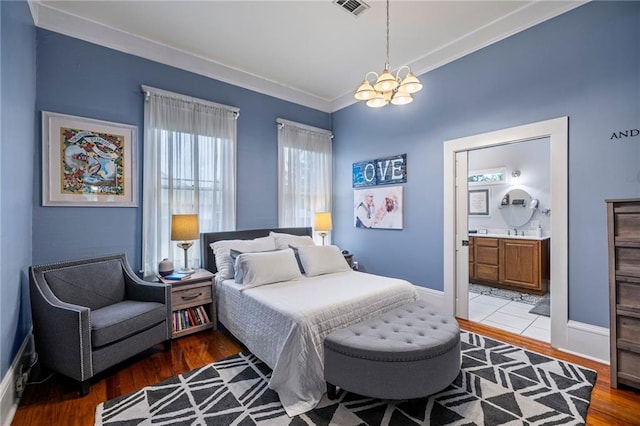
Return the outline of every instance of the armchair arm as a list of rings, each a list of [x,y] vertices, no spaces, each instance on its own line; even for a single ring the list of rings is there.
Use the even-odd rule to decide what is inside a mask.
[[[170,304],[171,300],[171,286],[167,284],[146,282],[142,281],[131,281],[127,279],[125,280],[126,298],[131,300],[142,301],[156,302],[164,304]]]
[[[90,312],[89,308],[64,302],[57,298],[52,292],[41,274],[30,270],[30,289],[34,334],[36,342],[36,350],[42,363],[54,370],[79,381],[83,381],[93,376],[93,367],[91,353],[91,335]]]
[[[122,260],[125,283],[125,287],[126,297],[132,300],[145,301],[151,301],[165,304],[166,308],[166,337],[168,341],[171,338],[172,332],[172,308],[171,285],[160,283],[152,283],[141,280],[131,269],[125,256]]]
[[[156,302],[170,305],[171,299],[171,285],[160,283],[153,283],[142,280],[136,275],[130,267],[125,257],[122,261],[125,283],[126,298],[131,300]]]

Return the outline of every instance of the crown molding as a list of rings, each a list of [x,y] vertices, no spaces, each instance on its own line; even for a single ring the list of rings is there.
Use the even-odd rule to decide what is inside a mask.
[[[29,5],[35,25],[38,27],[126,53],[175,67],[243,88],[274,97],[324,112],[331,112],[329,101],[313,95],[241,70],[236,68],[230,67],[198,55],[160,43],[81,17],[55,9],[44,4],[37,0],[30,0]]]
[[[38,0],[27,0],[34,22],[37,27],[49,30],[126,53],[189,71],[226,83],[328,113],[334,112],[358,102],[350,91],[332,100],[325,99],[312,94],[206,58],[75,15],[51,7]],[[589,0],[575,1],[529,1],[513,12],[482,27],[466,34],[448,44],[426,54],[408,64],[415,74],[419,76],[543,22],[587,3]]]

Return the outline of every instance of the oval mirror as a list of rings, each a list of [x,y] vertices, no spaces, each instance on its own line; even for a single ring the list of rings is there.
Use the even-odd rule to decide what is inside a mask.
[[[500,208],[501,214],[505,222],[511,227],[523,226],[530,221],[538,205],[538,200],[531,197],[526,191],[519,189],[511,189],[504,197],[501,203]]]

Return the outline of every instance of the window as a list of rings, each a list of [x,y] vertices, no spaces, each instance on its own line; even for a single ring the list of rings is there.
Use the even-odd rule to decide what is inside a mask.
[[[143,214],[143,267],[145,275],[154,273],[160,260],[164,258],[172,259],[177,267],[182,264],[184,251],[170,240],[171,218],[172,214],[198,213],[200,233],[235,229],[236,123],[238,109],[147,87],[142,87],[147,96],[145,104]],[[199,241],[194,241],[194,245],[189,249],[189,260],[199,265],[200,249]]]
[[[312,226],[315,212],[331,211],[332,165],[332,134],[328,131],[296,123],[278,118],[279,130],[278,134],[279,164],[279,227],[293,227]]]

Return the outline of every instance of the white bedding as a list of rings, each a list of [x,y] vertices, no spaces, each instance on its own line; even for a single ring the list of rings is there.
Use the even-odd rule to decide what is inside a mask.
[[[323,368],[323,338],[333,330],[356,323],[417,299],[417,293],[414,286],[407,281],[352,271],[347,271],[244,289],[232,280],[219,281],[216,286],[219,319],[229,331],[241,341],[249,350],[273,369],[269,386],[277,392],[288,415],[293,416],[313,409],[320,400],[325,391]]]

